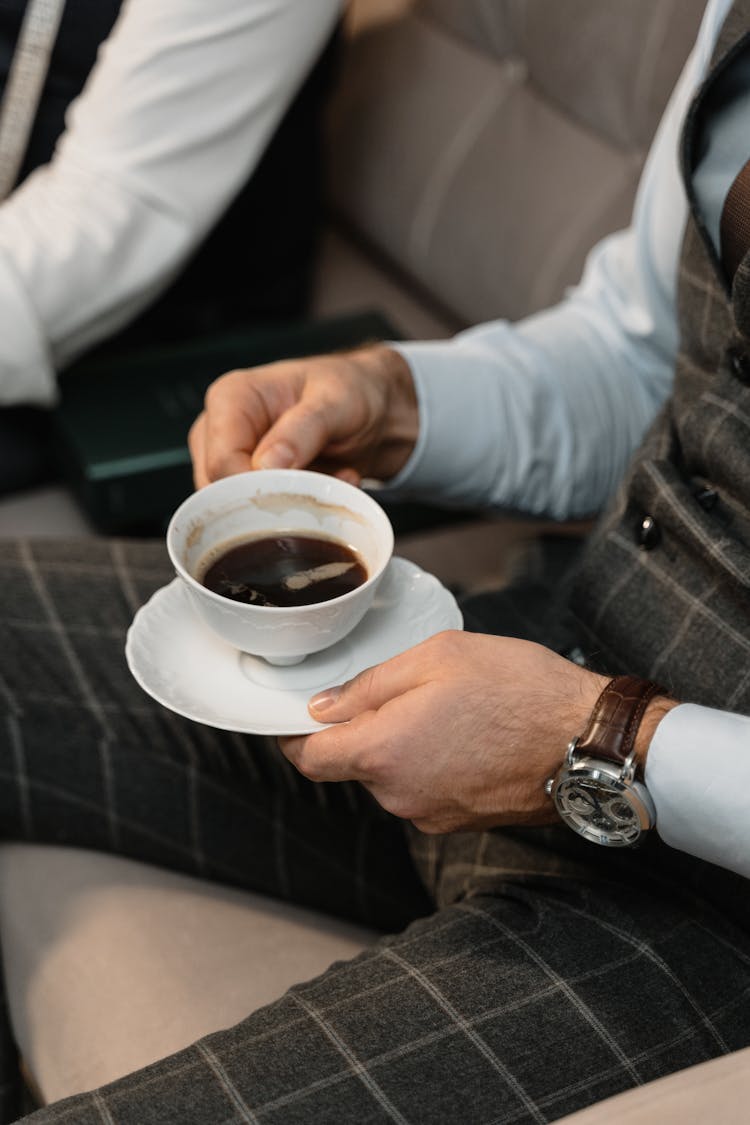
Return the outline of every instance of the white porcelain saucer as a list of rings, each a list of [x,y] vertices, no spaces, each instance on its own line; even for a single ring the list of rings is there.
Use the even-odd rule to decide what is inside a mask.
[[[245,655],[218,638],[195,614],[180,578],[155,593],[136,615],[126,637],[126,661],[136,681],[151,696],[171,710],[195,721],[225,730],[272,735],[306,734],[322,728],[307,712],[308,699],[318,691],[348,679],[364,669],[388,659],[443,629],[462,629],[462,616],[453,596],[436,578],[405,559],[393,558],[386,571],[371,609],[352,633],[342,641],[293,667],[273,667],[261,658]]]

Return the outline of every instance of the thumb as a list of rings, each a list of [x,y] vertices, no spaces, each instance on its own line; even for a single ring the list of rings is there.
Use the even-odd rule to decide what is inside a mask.
[[[349,681],[323,690],[313,697],[308,705],[311,715],[320,722],[331,723],[346,722],[365,712],[377,710],[391,700],[406,693],[418,683],[412,663],[408,658],[408,652],[383,663],[368,668]]]
[[[316,391],[304,393],[298,403],[286,410],[260,441],[253,454],[252,463],[254,468],[302,468],[313,462],[325,449],[330,442],[349,436],[347,430],[352,431],[354,426],[345,402]]]

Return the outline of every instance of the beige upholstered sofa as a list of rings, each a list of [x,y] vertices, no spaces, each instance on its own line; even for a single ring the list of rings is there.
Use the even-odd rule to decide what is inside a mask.
[[[597,238],[625,222],[649,138],[698,25],[701,0],[359,0],[331,123],[331,223],[324,239],[315,302],[318,314],[379,305],[408,335],[442,337],[465,324],[493,316],[515,317],[554,301],[577,278],[586,251]],[[123,860],[70,850],[11,844],[0,848],[0,932],[14,1026],[24,1059],[42,1098],[49,1100],[105,1082],[233,1021],[371,940],[369,932],[306,911]],[[576,1115],[578,1125],[746,1121],[750,1082],[750,1056],[743,1052],[673,1077]],[[401,544],[401,550],[451,579],[479,584],[501,580],[508,547],[520,533],[514,526],[481,524]],[[0,535],[90,533],[84,518],[61,489],[0,502]]]

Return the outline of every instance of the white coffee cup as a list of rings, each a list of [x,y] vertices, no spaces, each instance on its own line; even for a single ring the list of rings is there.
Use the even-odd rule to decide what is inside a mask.
[[[216,634],[239,650],[262,657],[274,665],[298,664],[306,656],[334,644],[350,633],[369,609],[394,547],[393,529],[385,512],[370,496],[353,486],[329,476],[311,471],[278,469],[242,473],[219,480],[192,494],[174,513],[167,531],[167,549],[178,576],[183,580],[195,611]],[[368,577],[363,584],[338,597],[315,604],[286,607],[261,606],[236,602],[207,589],[200,580],[214,559],[241,539],[288,534],[333,538],[355,551],[366,567]]]

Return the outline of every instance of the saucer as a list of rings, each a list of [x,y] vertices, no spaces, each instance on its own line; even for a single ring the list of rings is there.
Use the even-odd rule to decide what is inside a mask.
[[[407,560],[393,557],[381,581],[373,605],[358,626],[339,643],[307,657],[301,664],[291,667],[271,666],[264,659],[239,652],[215,635],[196,615],[180,578],[157,591],[137,613],[128,632],[125,653],[130,672],[146,692],[169,709],[192,720],[224,730],[270,735],[306,734],[324,728],[308,714],[307,704],[312,694],[350,678],[366,668],[389,659],[443,629],[462,629],[463,621],[454,597],[437,579]]]

